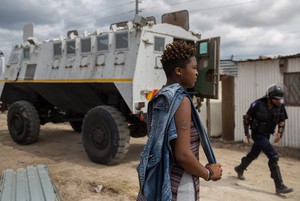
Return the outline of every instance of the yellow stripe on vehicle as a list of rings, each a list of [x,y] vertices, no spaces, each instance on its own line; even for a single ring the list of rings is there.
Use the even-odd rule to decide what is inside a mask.
[[[124,82],[133,82],[133,79],[131,78],[108,78],[106,79],[44,79],[26,80],[19,80],[21,79],[15,80],[0,80],[0,82],[7,82],[12,83],[10,82],[23,83],[99,83]]]

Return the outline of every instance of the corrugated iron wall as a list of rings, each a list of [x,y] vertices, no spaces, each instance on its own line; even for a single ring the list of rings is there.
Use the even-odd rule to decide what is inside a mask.
[[[245,141],[244,131],[243,126],[242,117],[247,111],[251,103],[258,98],[262,97],[265,93],[268,86],[273,83],[279,83],[283,84],[283,75],[280,71],[279,65],[280,59],[270,59],[268,60],[260,60],[237,62],[238,74],[235,80],[235,141]],[[281,141],[276,145],[281,146],[285,146],[296,147],[300,148],[300,139],[299,135],[300,127],[300,107],[291,107],[287,106],[286,108],[289,117],[285,131],[285,135]],[[287,72],[300,72],[300,58],[289,58]]]
[[[300,130],[300,107],[294,106],[288,106],[286,107],[289,119],[288,119],[286,123],[287,123],[285,135],[282,142],[280,142],[281,147],[282,146],[287,146],[296,147],[300,148],[300,134],[299,136]],[[290,58],[288,61],[288,65],[287,72],[289,73],[296,72],[300,72],[300,58]]]

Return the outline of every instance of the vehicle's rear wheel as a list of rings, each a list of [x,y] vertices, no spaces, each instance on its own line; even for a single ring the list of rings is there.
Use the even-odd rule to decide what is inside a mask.
[[[86,115],[83,121],[82,132],[82,137],[83,145],[87,154],[92,161],[97,163],[106,164],[114,164],[118,163],[125,157],[127,153],[129,148],[130,132],[126,121],[122,113],[113,107],[104,105],[92,108]]]
[[[9,106],[7,117],[7,119],[8,129],[11,136],[16,143],[24,145],[25,144],[31,144],[37,141],[39,136],[40,126],[40,121],[38,113],[34,106],[29,102],[27,101],[17,101]]]

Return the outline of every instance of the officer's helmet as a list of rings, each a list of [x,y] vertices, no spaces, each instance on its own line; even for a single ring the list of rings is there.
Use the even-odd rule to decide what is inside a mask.
[[[272,84],[274,85],[269,86],[267,90],[266,95],[268,98],[279,99],[283,99],[284,95],[283,87],[281,87],[281,86],[277,84]]]

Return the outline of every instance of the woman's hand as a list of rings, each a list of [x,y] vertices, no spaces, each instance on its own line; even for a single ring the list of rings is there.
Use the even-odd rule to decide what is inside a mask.
[[[205,167],[209,170],[211,174],[210,176],[210,180],[216,181],[221,179],[222,175],[222,171],[223,171],[221,167],[221,164],[215,163],[217,164],[207,164]]]

